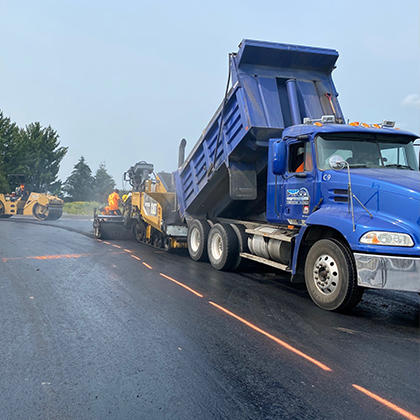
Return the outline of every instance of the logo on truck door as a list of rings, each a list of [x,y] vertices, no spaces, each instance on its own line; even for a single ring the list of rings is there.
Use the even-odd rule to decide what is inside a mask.
[[[305,188],[302,188],[298,189],[287,189],[286,200],[286,204],[291,205],[309,205],[310,201],[310,196],[308,190]]]

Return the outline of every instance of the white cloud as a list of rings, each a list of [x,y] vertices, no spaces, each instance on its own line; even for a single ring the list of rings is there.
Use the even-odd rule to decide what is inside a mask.
[[[417,107],[420,107],[420,96],[419,94],[411,93],[413,94],[408,94],[402,101],[402,105]]]

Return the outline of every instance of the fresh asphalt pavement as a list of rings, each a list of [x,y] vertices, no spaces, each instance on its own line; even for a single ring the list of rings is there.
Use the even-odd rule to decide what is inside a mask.
[[[304,418],[354,419],[415,418],[420,415],[420,375],[419,296],[407,293],[368,291],[359,305],[349,315],[322,311],[312,303],[303,287],[293,286],[280,273],[257,273],[255,268],[245,273],[219,273],[207,264],[192,262],[185,253],[170,254],[132,241],[97,241],[91,235],[91,221],[87,218],[63,218],[54,223],[41,223],[25,218],[0,219],[0,317],[2,326],[0,338],[0,419],[102,419],[106,418],[127,419]]]

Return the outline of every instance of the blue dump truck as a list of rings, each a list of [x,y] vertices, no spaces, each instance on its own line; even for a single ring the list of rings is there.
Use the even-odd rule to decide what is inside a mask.
[[[223,101],[188,157],[184,160],[185,140],[181,142],[179,167],[175,175],[177,203],[181,217],[188,226],[188,250],[192,259],[198,261],[208,260],[217,270],[236,270],[243,260],[252,260],[288,272],[292,282],[305,282],[310,296],[319,307],[328,310],[345,310],[357,305],[365,288],[387,289],[420,292],[420,174],[414,143],[418,136],[410,132],[395,129],[391,121],[375,124],[346,123],[331,75],[339,54],[334,50],[247,40],[243,40],[237,53],[229,54],[229,77]]]

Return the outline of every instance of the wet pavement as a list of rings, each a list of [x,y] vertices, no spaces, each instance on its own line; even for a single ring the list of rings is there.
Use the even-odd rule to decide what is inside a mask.
[[[313,418],[376,419],[420,416],[420,363],[419,296],[407,293],[368,291],[358,306],[348,315],[326,312],[314,306],[302,286],[293,286],[279,273],[220,273],[204,263],[195,263],[184,253],[169,254],[131,241],[98,241],[92,238],[90,218],[64,217],[48,224],[21,218],[0,220],[0,316],[2,322],[0,370],[0,418],[157,419],[161,418],[182,419]]]

